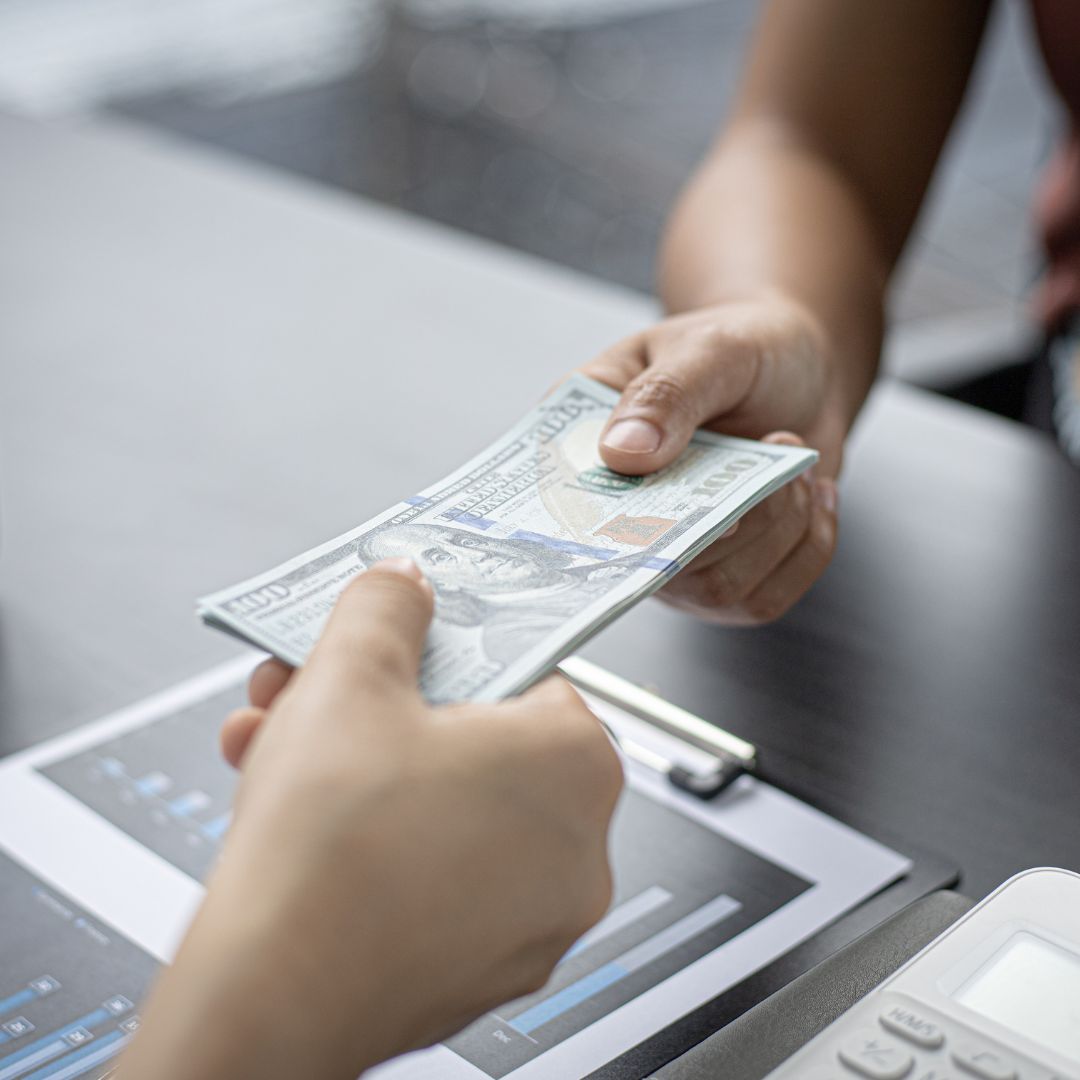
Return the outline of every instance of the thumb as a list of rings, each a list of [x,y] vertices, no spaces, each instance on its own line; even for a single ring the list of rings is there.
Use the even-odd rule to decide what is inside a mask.
[[[656,359],[626,386],[601,436],[600,453],[607,466],[620,473],[638,475],[654,472],[672,463],[683,452],[697,427],[738,407],[752,387],[754,376],[752,360],[740,350],[733,350],[733,356],[680,354]]]
[[[338,685],[361,689],[391,685],[415,689],[426,635],[433,615],[434,600],[432,588],[412,560],[395,557],[376,564],[353,581],[339,597],[328,624],[308,664],[313,674],[328,675]]]

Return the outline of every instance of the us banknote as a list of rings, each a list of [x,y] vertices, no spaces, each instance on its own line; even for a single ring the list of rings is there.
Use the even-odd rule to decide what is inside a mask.
[[[429,701],[494,700],[520,692],[616,617],[666,582],[754,505],[815,462],[816,452],[698,432],[678,461],[647,478],[619,475],[603,466],[597,440],[619,394],[583,376],[573,376],[539,404],[508,433],[451,475],[346,533],[275,568],[199,600],[199,614],[209,624],[244,639],[294,665],[301,665],[317,642],[336,599],[352,578],[380,559],[404,555],[414,560],[434,587],[437,608],[422,663],[421,689]]]

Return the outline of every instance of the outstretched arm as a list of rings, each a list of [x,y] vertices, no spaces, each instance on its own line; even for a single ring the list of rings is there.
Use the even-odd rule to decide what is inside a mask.
[[[889,277],[908,235],[964,91],[985,24],[991,0],[771,0],[764,9],[733,114],[725,130],[689,184],[671,218],[661,261],[660,292],[672,317],[613,347],[584,369],[624,392],[600,447],[611,468],[636,475],[662,468],[680,454],[694,428],[703,425],[732,434],[806,441],[823,453],[817,479],[790,484],[747,516],[730,538],[720,540],[667,589],[668,599],[699,614],[729,622],[763,621],[783,613],[824,571],[836,542],[836,477],[845,437],[874,378],[881,344],[885,295]]]
[[[295,675],[274,660],[258,668],[251,685],[252,706],[231,715],[223,734],[225,752],[243,771],[234,821],[204,904],[176,958],[151,997],[142,1029],[120,1066],[120,1077],[136,1080],[233,1080],[238,1077],[350,1080],[377,1061],[449,1036],[487,1009],[540,987],[571,943],[603,914],[611,895],[606,832],[622,780],[619,761],[594,716],[563,680],[551,679],[518,698],[498,704],[428,708],[415,686],[434,599],[415,568],[398,560],[374,566],[344,592],[310,661]],[[520,843],[531,852],[527,860],[503,857]]]
[[[916,217],[940,151],[958,109],[983,32],[990,0],[874,0],[774,0],[766,6],[733,115],[727,128],[687,188],[671,220],[662,259],[661,290],[667,309],[677,312],[773,293],[805,308],[823,337],[827,383],[824,407],[847,430],[877,370],[886,284]]]

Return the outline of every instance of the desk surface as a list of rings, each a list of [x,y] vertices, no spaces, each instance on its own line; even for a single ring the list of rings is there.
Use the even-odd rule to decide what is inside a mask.
[[[194,622],[192,599],[341,531],[429,481],[497,435],[559,374],[654,316],[643,299],[330,192],[201,155],[138,130],[44,126],[0,118],[0,364],[0,752],[12,751],[139,697],[233,654],[235,645]],[[650,601],[603,633],[585,653],[756,742],[770,776],[836,814],[949,855],[962,864],[967,891],[978,896],[1016,870],[1038,864],[1080,865],[1080,480],[1036,434],[915,391],[888,385],[879,390],[856,436],[843,484],[842,545],[828,574],[796,611],[774,626],[752,631],[709,628]]]

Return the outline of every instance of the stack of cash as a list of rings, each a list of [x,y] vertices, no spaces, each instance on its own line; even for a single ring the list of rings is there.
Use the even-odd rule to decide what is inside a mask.
[[[201,599],[198,612],[204,621],[272,653],[290,665],[301,665],[316,643],[339,594],[364,568],[389,557],[409,557],[421,568],[436,593],[436,611],[423,658],[420,687],[429,702],[492,701],[521,692],[614,619],[669,580],[752,507],[817,461],[816,451],[697,432],[685,452],[670,466],[645,478],[619,475],[602,465],[597,440],[619,396],[606,385],[575,375],[546,398],[508,433],[451,475],[346,533],[253,578]]]

